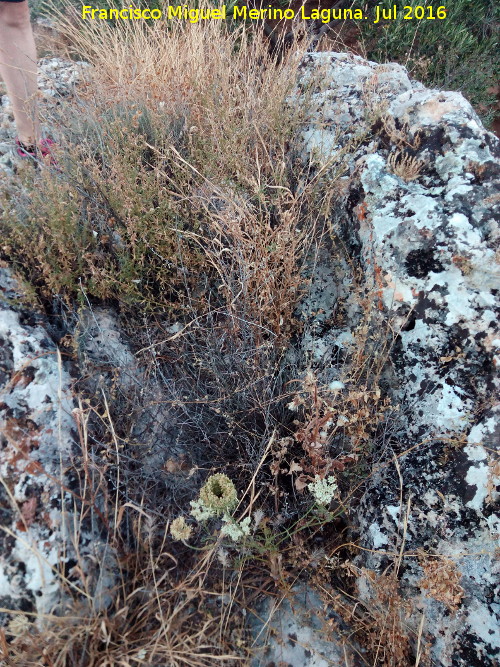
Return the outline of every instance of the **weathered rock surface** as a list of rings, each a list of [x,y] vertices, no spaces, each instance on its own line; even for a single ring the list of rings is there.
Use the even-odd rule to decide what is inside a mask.
[[[79,489],[72,471],[72,456],[78,438],[71,378],[54,342],[50,339],[44,317],[26,303],[26,293],[6,268],[0,268],[0,595],[0,608],[37,613],[39,622],[43,622],[43,614],[63,613],[65,599],[64,582],[84,598],[88,593],[96,606],[106,603],[107,593],[113,584],[115,575],[110,573],[112,558],[106,556],[106,547],[88,525],[82,525],[78,509]],[[89,590],[82,591],[82,583],[72,570],[77,561],[93,581]],[[80,555],[77,560],[74,550],[77,543]],[[100,561],[100,570],[92,566]],[[1,614],[0,619],[5,622],[5,614]]]
[[[178,458],[185,453],[175,415],[164,386],[148,374],[147,369],[140,365],[120,324],[118,314],[111,308],[98,307],[94,309],[85,309],[80,315],[75,337],[79,350],[79,361],[80,371],[88,378],[86,391],[98,395],[104,391],[108,394],[112,412],[119,410],[120,403],[126,406],[129,421],[132,425],[130,432],[130,442],[136,444],[140,449],[141,470],[144,475],[158,476],[158,472],[169,458]]]
[[[338,148],[349,146],[344,173],[337,185],[340,194],[331,216],[335,230],[364,279],[365,294],[376,301],[381,351],[386,342],[391,342],[384,378],[387,393],[401,409],[397,423],[374,453],[376,465],[354,519],[363,551],[357,564],[365,569],[358,579],[359,596],[368,604],[374,594],[367,570],[380,574],[401,550],[409,554],[399,571],[401,591],[413,604],[408,624],[416,637],[423,616],[423,639],[429,646],[432,665],[495,665],[500,653],[500,570],[498,562],[500,464],[498,460],[498,335],[499,256],[498,252],[499,172],[499,141],[484,129],[469,103],[458,93],[432,91],[411,80],[399,65],[381,66],[347,54],[319,53],[306,56],[301,87],[312,81],[314,107],[301,139],[302,153],[314,162],[337,161]],[[322,373],[336,376],[336,354],[351,342],[354,322],[348,319],[342,330],[309,324],[307,346],[321,352],[315,356]],[[320,304],[325,323],[334,314],[335,305],[317,295],[312,311]],[[333,262],[323,259],[319,274],[333,274]],[[347,299],[346,311],[356,312],[355,303]],[[313,82],[319,70],[321,83]]]
[[[268,667],[272,665],[291,665],[295,667],[342,667],[355,664],[351,648],[346,642],[334,641],[327,627],[328,619],[332,618],[317,594],[306,585],[300,585],[291,590],[290,599],[275,600],[270,598],[266,599],[257,612],[250,620],[253,638],[253,651],[254,657],[251,662],[251,667]]]

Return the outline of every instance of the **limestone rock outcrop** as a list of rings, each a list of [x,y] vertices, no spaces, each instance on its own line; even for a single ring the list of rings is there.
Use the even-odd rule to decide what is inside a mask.
[[[73,382],[66,364],[49,334],[46,318],[27,302],[27,293],[6,267],[0,267],[0,510],[2,519],[0,525],[0,607],[35,615],[42,625],[47,615],[63,613],[69,590],[98,607],[106,602],[109,589],[114,585],[113,557],[90,522],[85,520],[80,501],[81,492],[73,462],[78,436],[78,411],[72,388]],[[77,563],[84,568],[88,565],[85,587],[79,572],[72,570]]]
[[[332,227],[351,260],[349,270],[362,272],[366,296],[376,304],[380,350],[388,350],[382,386],[400,411],[389,436],[378,442],[373,453],[374,469],[352,518],[362,551],[357,559],[359,597],[369,604],[374,595],[372,582],[401,554],[407,554],[398,570],[400,589],[413,606],[406,624],[416,639],[420,627],[433,664],[447,666],[494,665],[500,653],[500,569],[498,560],[500,463],[498,457],[498,329],[499,269],[498,230],[500,200],[498,139],[485,130],[469,103],[459,93],[429,90],[412,80],[400,65],[378,65],[348,54],[318,53],[306,57],[297,96],[312,95],[312,109],[299,142],[302,154],[312,166],[343,165],[335,185],[339,193],[332,211]],[[316,293],[322,307],[323,326],[313,327],[309,321],[307,347],[323,351],[316,358],[323,376],[332,375],[344,341],[352,340],[353,320],[337,330],[323,325],[335,311],[335,298],[324,304]],[[356,311],[348,287],[351,274],[338,279],[338,293],[346,295],[346,310]],[[333,261],[324,255],[313,281],[332,271]]]
[[[331,638],[332,633],[328,631],[328,621],[334,618],[336,623],[340,622],[336,616],[328,611],[318,594],[306,585],[302,584],[291,589],[288,599],[276,599],[266,598],[255,615],[251,616],[249,624],[251,628],[253,639],[253,656],[250,667],[257,667],[282,664],[297,667],[343,667],[357,664],[357,659],[349,643],[340,641],[334,642]]]

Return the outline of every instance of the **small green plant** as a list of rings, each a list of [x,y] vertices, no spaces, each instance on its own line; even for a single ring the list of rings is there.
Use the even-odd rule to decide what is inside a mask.
[[[191,513],[198,521],[203,522],[215,517],[222,516],[222,520],[223,524],[220,531],[221,537],[226,536],[230,537],[234,542],[238,542],[240,538],[249,535],[251,518],[247,517],[238,523],[231,514],[238,502],[236,487],[230,478],[220,472],[209,477],[207,481],[200,491],[199,498],[195,501],[191,501]]]
[[[191,514],[200,524],[221,516],[222,525],[219,532],[220,538],[229,537],[235,544],[244,538],[244,545],[247,550],[256,554],[266,553],[270,550],[277,551],[279,546],[298,532],[323,525],[334,519],[338,514],[329,512],[327,508],[338,491],[336,479],[332,474],[323,480],[318,474],[308,488],[314,501],[304,515],[290,528],[273,533],[268,528],[263,510],[253,512],[253,525],[249,507],[245,512],[249,515],[238,521],[232,513],[238,502],[237,492],[233,482],[224,474],[218,473],[209,477],[202,489],[197,500],[191,502]],[[181,516],[172,523],[171,533],[174,539],[185,539],[180,535],[191,534],[191,530]],[[262,535],[257,537],[257,531],[262,523]]]

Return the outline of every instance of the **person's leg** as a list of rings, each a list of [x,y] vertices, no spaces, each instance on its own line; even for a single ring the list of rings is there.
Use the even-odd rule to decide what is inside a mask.
[[[19,139],[23,144],[32,145],[39,142],[39,130],[35,104],[35,97],[37,90],[37,60],[35,44],[30,21],[30,15],[27,0],[20,2],[0,2],[0,75],[6,85],[8,94],[12,104]]]

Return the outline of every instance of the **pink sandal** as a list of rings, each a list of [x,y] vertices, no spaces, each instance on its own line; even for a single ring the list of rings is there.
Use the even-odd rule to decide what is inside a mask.
[[[58,167],[52,153],[56,145],[52,139],[48,138],[41,139],[38,145],[28,145],[21,142],[19,138],[16,138],[16,151],[18,156],[24,159],[28,158],[36,161],[43,160],[48,157],[50,158],[49,165]]]

